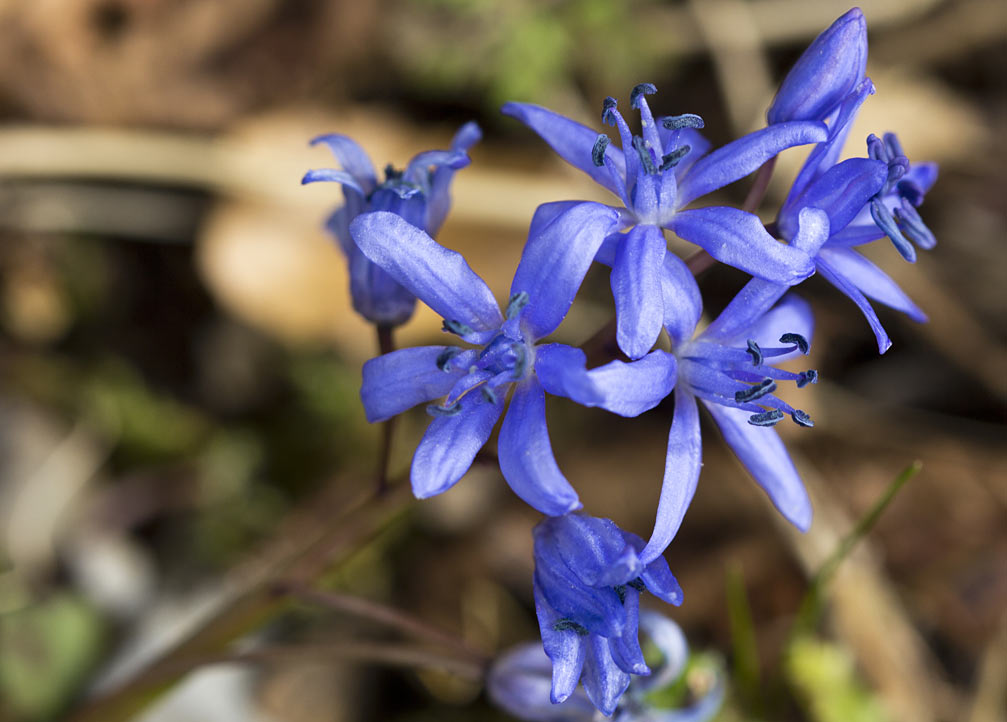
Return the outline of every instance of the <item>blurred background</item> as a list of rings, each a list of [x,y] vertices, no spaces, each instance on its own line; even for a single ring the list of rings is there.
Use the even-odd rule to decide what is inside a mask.
[[[388,631],[305,595],[290,602],[277,584],[324,586],[402,609],[488,655],[538,634],[531,602],[531,530],[538,516],[512,495],[492,465],[479,465],[450,493],[416,505],[400,483],[381,503],[368,505],[381,433],[366,424],[357,396],[361,363],[377,352],[373,331],[351,310],[343,259],[321,224],[342,197],[333,184],[298,185],[306,169],[335,166],[325,150],[306,145],[316,134],[339,131],[357,139],[379,167],[446,144],[458,125],[475,118],[486,135],[454,182],[454,207],[438,240],[464,253],[501,299],[506,292],[535,206],[545,201],[605,196],[522,126],[497,112],[504,100],[535,101],[597,127],[602,97],[613,94],[625,105],[636,82],[656,82],[655,114],[699,113],[717,146],[761,126],[776,85],[809,41],[850,6],[829,0],[632,0],[2,0],[0,24],[0,720],[305,721],[507,719],[487,703],[479,681],[440,669],[413,670],[355,662],[349,643],[390,639]],[[895,345],[883,358],[853,303],[816,278],[800,287],[818,317],[811,359],[823,381],[798,393],[817,428],[780,427],[815,500],[815,526],[804,537],[785,528],[710,425],[699,493],[667,558],[685,591],[685,604],[671,611],[695,647],[721,659],[732,686],[721,720],[1003,720],[1007,666],[1007,457],[1004,453],[1007,341],[1003,304],[1007,278],[1007,4],[1000,0],[874,0],[865,3],[875,95],[866,102],[846,152],[863,156],[866,134],[897,131],[911,161],[937,160],[941,177],[921,210],[940,243],[911,267],[881,242],[869,252],[931,317],[926,326],[878,309]],[[628,421],[552,399],[548,412],[557,458],[589,510],[647,537],[660,485],[670,405]],[[924,462],[832,584],[816,642],[795,652],[787,636],[811,574],[904,467]],[[612,316],[606,274],[592,274],[557,339],[581,344]],[[401,481],[426,419],[421,408],[401,418],[391,457],[391,476]],[[746,278],[718,267],[700,278],[708,311],[721,309]],[[762,211],[770,220],[806,150],[784,153]],[[401,345],[438,342],[440,320],[423,308],[397,336]],[[750,180],[722,190],[718,202],[741,203]]]

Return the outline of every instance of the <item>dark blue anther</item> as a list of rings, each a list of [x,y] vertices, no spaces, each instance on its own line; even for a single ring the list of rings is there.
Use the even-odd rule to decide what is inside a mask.
[[[641,578],[638,577],[628,582],[628,586],[629,586],[640,592],[646,591],[646,586]]]
[[[404,174],[404,170],[398,170],[390,163],[386,165],[384,170],[386,182],[401,179]]]
[[[875,134],[870,134],[867,139],[868,156],[872,159],[881,161],[887,163],[891,160],[888,149],[882,141]]]
[[[757,426],[769,427],[775,425],[784,418],[784,413],[778,409],[773,409],[765,412],[754,414],[748,418],[748,423]]]
[[[506,311],[506,318],[510,320],[516,318],[527,305],[529,301],[529,294],[525,291],[521,291],[512,295],[510,299]]]
[[[898,195],[916,207],[921,205],[925,196],[925,191],[916,183],[908,179],[902,179],[897,183],[896,188]]]
[[[925,249],[933,248],[936,244],[936,238],[923,221],[919,214],[908,199],[903,199],[901,207],[894,209],[894,216],[900,228],[906,236],[918,246]]]
[[[662,118],[662,123],[665,128],[669,130],[679,130],[687,127],[696,129],[700,129],[704,128],[705,124],[703,120],[699,115],[693,114],[683,114],[676,116],[670,116]]]
[[[809,384],[817,384],[819,376],[817,371],[814,369],[810,369],[800,373],[797,382],[796,382],[799,389]]]
[[[754,366],[760,366],[763,362],[763,354],[759,345],[753,340],[749,339],[747,342],[747,346],[746,350],[752,357]]]
[[[613,587],[613,589],[619,597],[620,603],[624,604],[626,595],[626,585],[618,585]]]
[[[481,394],[484,399],[491,404],[497,404],[497,397],[495,392],[487,386],[483,385],[480,389]]]
[[[473,333],[473,329],[465,324],[455,320],[444,320],[443,323],[442,330],[460,336],[465,336]]]
[[[739,403],[746,403],[763,397],[774,392],[777,388],[776,383],[770,378],[766,378],[759,383],[751,386],[746,389],[735,392],[735,401]]]
[[[615,116],[617,105],[617,100],[610,96],[604,99],[603,104],[602,122],[612,126],[616,125],[616,120]]]
[[[793,411],[792,417],[793,421],[800,426],[809,428],[814,426],[814,422],[808,414],[802,410],[797,409]]]
[[[639,136],[633,136],[632,143],[640,158],[645,171],[649,175],[653,175],[657,174],[658,170],[654,163],[652,156],[643,138]]]
[[[880,229],[889,237],[896,249],[904,259],[910,262],[915,262],[916,256],[913,246],[902,234],[891,212],[878,198],[871,200],[870,209],[871,216]]]
[[[585,627],[570,619],[565,619],[558,620],[553,626],[554,631],[575,631],[580,636],[587,636],[589,633]]]
[[[803,355],[807,355],[810,349],[810,345],[806,338],[800,334],[789,332],[783,334],[780,338],[780,343],[795,344]]]
[[[900,156],[906,157],[901,145],[895,133],[889,132],[883,135],[885,145],[893,157]]]
[[[462,349],[455,347],[445,347],[439,354],[436,360],[436,364],[438,369],[444,372],[450,372],[449,364],[451,360],[461,353]]]
[[[431,416],[436,417],[448,417],[456,415],[462,411],[460,402],[456,402],[450,406],[446,407],[435,404],[428,405],[426,408],[427,413]]]
[[[600,167],[604,165],[604,159],[605,153],[611,141],[609,137],[604,134],[600,134],[597,139],[592,149],[592,162],[596,167]]]
[[[663,156],[659,171],[663,172],[677,165],[691,150],[691,146],[686,144],[679,147]]]
[[[631,92],[630,99],[631,108],[632,107],[639,110],[641,98],[645,95],[654,94],[658,93],[655,85],[651,83],[641,83],[636,85]]]

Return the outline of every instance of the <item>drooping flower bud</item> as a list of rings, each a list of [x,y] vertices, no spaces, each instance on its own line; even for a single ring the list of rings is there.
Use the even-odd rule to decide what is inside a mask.
[[[868,51],[865,19],[859,8],[853,8],[839,18],[815,39],[797,61],[784,80],[767,113],[768,122],[772,124],[796,120],[824,120],[864,78]]]

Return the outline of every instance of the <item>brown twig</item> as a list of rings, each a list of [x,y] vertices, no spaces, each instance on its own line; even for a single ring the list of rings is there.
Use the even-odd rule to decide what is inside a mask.
[[[381,423],[381,443],[378,462],[376,492],[377,496],[382,496],[388,492],[388,473],[390,462],[392,445],[397,419],[393,417]],[[394,336],[394,330],[392,326],[378,324],[376,328],[379,354],[384,355],[395,351]]]

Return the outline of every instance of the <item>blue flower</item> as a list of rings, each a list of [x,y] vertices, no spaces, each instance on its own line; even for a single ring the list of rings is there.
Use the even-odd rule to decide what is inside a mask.
[[[537,105],[506,103],[502,112],[518,119],[540,135],[560,156],[621,198],[619,227],[612,232],[611,240],[617,242],[611,282],[617,313],[617,340],[621,349],[632,358],[640,358],[652,348],[660,332],[663,317],[660,272],[667,247],[662,229],[667,229],[708,251],[715,259],[767,280],[792,285],[812,274],[814,266],[805,253],[774,240],[755,215],[728,206],[683,210],[689,203],[749,174],[787,147],[826,140],[826,125],[816,121],[784,122],[753,133],[707,154],[710,145],[696,130],[704,125],[698,115],[682,115],[654,119],[645,96],[657,91],[651,83],[635,86],[630,103],[641,114],[642,136],[634,136],[611,97],[604,102],[603,121],[618,128],[622,149],[610,145],[608,137]],[[573,205],[571,201],[543,205],[537,213],[543,221]]]
[[[706,722],[714,717],[722,705],[726,690],[725,676],[719,666],[712,665],[704,670],[713,673],[711,680],[699,693],[684,706],[675,708],[657,707],[650,702],[649,693],[678,683],[685,673],[689,655],[688,644],[682,631],[676,623],[664,615],[641,609],[639,616],[639,628],[662,659],[655,664],[651,675],[646,677],[633,676],[613,715],[614,722]],[[551,697],[552,662],[545,653],[541,644],[529,643],[507,650],[494,661],[487,678],[487,689],[490,699],[498,706],[518,719],[539,722],[592,722],[598,718],[597,710],[583,689],[579,688],[561,703],[553,704]]]
[[[516,494],[544,514],[562,514],[580,507],[577,495],[558,468],[551,449],[544,412],[544,392],[564,396],[587,406],[598,406],[624,416],[635,416],[656,405],[670,392],[675,380],[675,357],[658,350],[631,364],[615,361],[588,372],[584,351],[561,344],[538,344],[539,340],[553,332],[564,318],[602,240],[618,222],[617,212],[598,203],[578,204],[543,226],[533,228],[515,275],[506,311],[502,314],[488,287],[471,269],[462,256],[437,244],[423,231],[388,211],[362,214],[349,226],[353,239],[366,257],[444,318],[444,328],[472,346],[433,346],[404,349],[370,360],[364,365],[361,396],[369,422],[385,420],[415,405],[443,397],[441,402],[427,407],[433,419],[415,453],[410,473],[415,496],[423,499],[446,491],[466,473],[503,411],[507,393],[513,386],[513,398],[500,430],[498,452],[501,471]]]
[[[646,590],[670,604],[681,605],[683,593],[664,559],[659,557],[647,564],[638,556],[644,545],[640,538],[622,530],[610,520],[574,514],[544,519],[534,530],[534,598],[544,649],[553,665],[551,695],[552,703],[561,703],[572,695],[580,681],[592,703],[606,715],[611,715],[630,682],[630,675],[649,675],[650,670],[644,660],[638,637],[640,593]]]
[[[839,18],[810,44],[786,76],[767,113],[768,122],[772,124],[796,120],[824,120],[835,111],[842,101],[864,78],[868,51],[865,19],[859,8],[853,8]]]
[[[640,557],[645,564],[659,558],[675,536],[695,491],[702,464],[702,445],[697,401],[701,401],[714,418],[727,443],[784,517],[803,531],[810,526],[812,510],[805,488],[777,432],[771,427],[787,416],[800,426],[813,426],[810,416],[773,395],[779,382],[792,381],[799,387],[818,382],[815,370],[795,373],[776,368],[776,364],[809,352],[813,321],[809,305],[792,294],[770,309],[780,295],[749,293],[752,283],[775,290],[778,286],[754,278],[705,330],[695,333],[703,309],[698,287],[683,262],[669,254],[665,266],[665,326],[672,340],[672,350],[678,361],[673,417],[668,442],[665,471],[654,530]],[[815,233],[827,233],[827,221],[822,210],[805,210],[801,241]]]
[[[326,227],[337,239],[347,258],[349,268],[351,296],[354,309],[372,323],[385,326],[400,326],[410,318],[415,306],[415,297],[371,262],[355,247],[349,233],[349,225],[356,216],[366,211],[387,211],[400,216],[431,235],[436,235],[450,208],[450,185],[455,171],[469,164],[467,150],[481,138],[480,128],[470,121],[456,133],[449,151],[425,151],[415,156],[404,170],[397,170],[390,165],[386,167],[384,181],[379,183],[369,158],[356,142],[346,136],[335,134],[319,136],[311,141],[311,145],[322,144],[327,145],[342,166],[342,170],[325,169],[308,171],[301,184],[319,181],[332,181],[342,185],[345,204],[329,217]]]

